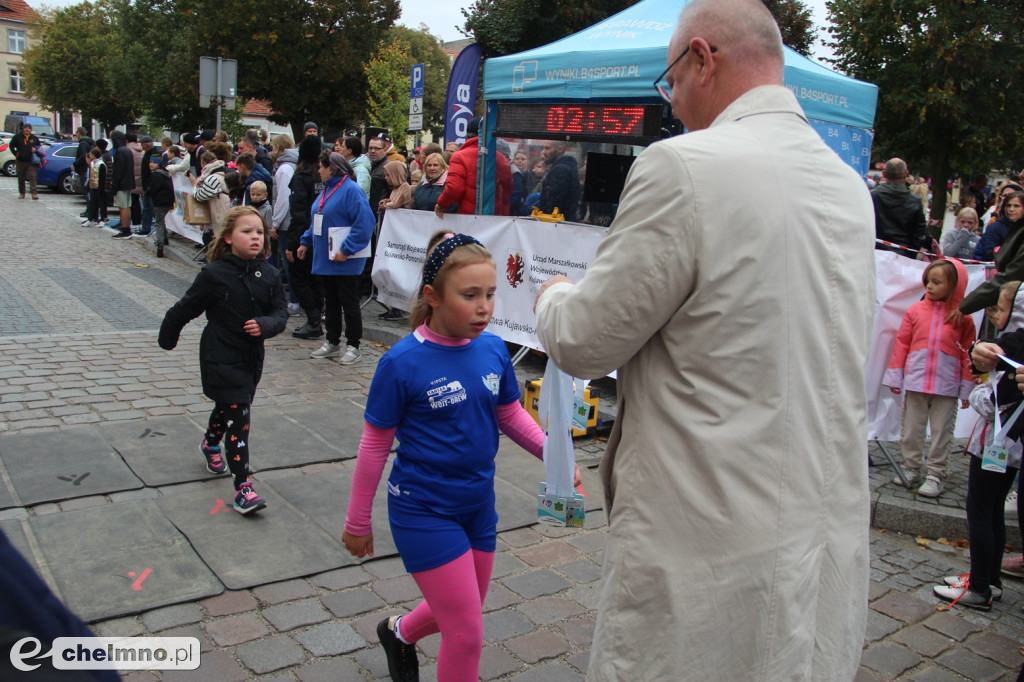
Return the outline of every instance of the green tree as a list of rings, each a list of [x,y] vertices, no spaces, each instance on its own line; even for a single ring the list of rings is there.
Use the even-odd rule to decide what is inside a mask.
[[[912,167],[925,167],[936,188],[931,210],[933,218],[941,218],[945,210],[945,191],[941,191],[954,169],[962,173],[1011,165],[1023,142],[1019,116],[1024,100],[1024,45],[1019,28],[1024,18],[1024,4],[1017,0],[982,0],[967,3],[960,0],[903,0],[894,3],[875,0],[829,0],[828,7],[835,65],[849,75],[879,85],[879,99],[876,118],[875,157],[902,156]]]
[[[593,0],[585,3],[574,0],[476,0],[471,7],[461,10],[466,22],[460,31],[481,45],[485,58],[515,53],[553,42],[592,25],[635,4],[637,0]]]
[[[788,47],[805,56],[809,56],[816,37],[810,10],[805,3],[800,0],[764,0],[764,2],[778,23],[783,40]]]
[[[33,42],[23,55],[22,66],[26,79],[26,92],[48,109],[59,111],[81,111],[84,117],[98,120],[108,131],[120,124],[133,122],[144,108],[135,86],[132,67],[124,52],[125,42],[120,31],[117,3],[112,0],[101,0],[95,3],[86,2],[38,14],[28,23]]]
[[[386,40],[401,45],[408,51],[410,60],[403,73],[409,75],[411,65],[421,63],[425,65],[423,114],[424,118],[424,131],[430,130],[435,139],[442,135],[446,113],[444,109],[447,86],[451,65],[449,58],[443,51],[441,41],[429,33],[428,28],[422,24],[417,31],[401,25],[396,25],[388,32]],[[408,86],[403,99],[408,100]],[[375,91],[371,85],[371,93]]]
[[[199,107],[198,77],[199,59],[203,54],[193,25],[179,14],[173,2],[158,0],[154,2],[124,2],[120,14],[123,33],[133,37],[125,46],[126,57],[135,68],[135,80],[146,88],[142,97],[147,104],[146,117],[172,130],[188,131],[215,127],[216,109]]]
[[[410,85],[410,66],[413,62],[409,50],[397,40],[384,44],[365,66],[366,77],[371,95],[366,104],[367,120],[376,125],[389,129],[393,141],[400,145],[406,138],[408,127],[408,109]]]
[[[347,123],[363,118],[367,99],[366,78],[363,67],[400,13],[399,0],[274,0],[272,17],[254,11],[250,0],[166,0],[167,7],[181,16],[188,26],[185,34],[168,36],[170,40],[190,40],[193,44],[205,46],[204,56],[232,58],[238,60],[238,91],[244,97],[266,99],[275,113],[271,120],[280,124],[290,124],[299,138],[304,120],[316,120],[321,128],[340,132]]]

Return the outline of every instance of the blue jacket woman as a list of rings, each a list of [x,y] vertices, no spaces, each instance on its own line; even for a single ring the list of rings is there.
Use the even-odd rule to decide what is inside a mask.
[[[353,177],[339,170],[337,174],[331,175],[324,180],[323,191],[313,200],[310,225],[300,237],[300,245],[312,250],[312,272],[317,275],[357,275],[363,272],[366,258],[348,258],[340,263],[330,257],[338,251],[338,247],[329,253],[328,243],[331,227],[350,227],[350,232],[341,243],[340,250],[346,256],[351,256],[365,248],[369,243],[375,227],[375,222],[366,196]],[[334,172],[333,165],[326,168],[321,164],[321,173]]]
[[[312,273],[322,278],[326,319],[326,339],[324,345],[310,354],[313,358],[324,359],[338,356],[341,364],[350,365],[358,359],[362,327],[361,310],[359,304],[360,286],[367,257],[355,255],[364,250],[368,251],[375,224],[375,220],[366,196],[356,181],[353,168],[341,154],[324,150],[319,157],[319,172],[324,188],[312,203],[311,224],[302,235],[296,256],[301,260],[312,256]],[[343,315],[346,344],[343,356],[340,344]]]

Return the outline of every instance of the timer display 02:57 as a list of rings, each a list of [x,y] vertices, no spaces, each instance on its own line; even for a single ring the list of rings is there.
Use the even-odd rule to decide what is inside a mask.
[[[633,104],[541,103],[501,103],[498,108],[498,118],[497,133],[502,134],[518,133],[523,136],[597,138],[601,137],[640,140],[644,139],[653,140],[659,137],[662,112],[662,105]]]

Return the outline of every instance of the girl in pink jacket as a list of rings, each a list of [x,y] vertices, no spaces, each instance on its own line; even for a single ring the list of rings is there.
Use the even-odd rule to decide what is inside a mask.
[[[947,313],[957,307],[964,296],[967,284],[967,271],[960,260],[935,260],[925,269],[922,279],[926,292],[925,298],[910,307],[900,326],[891,358],[882,383],[896,395],[904,391],[903,428],[901,445],[904,467],[910,488],[921,482],[923,461],[923,443],[926,427],[930,422],[932,441],[927,463],[927,474],[917,493],[927,497],[937,497],[942,491],[947,459],[952,442],[959,398],[963,409],[969,407],[968,398],[973,387],[968,351],[976,336],[974,321],[966,315],[958,325],[945,320]],[[893,483],[903,484],[897,476]]]

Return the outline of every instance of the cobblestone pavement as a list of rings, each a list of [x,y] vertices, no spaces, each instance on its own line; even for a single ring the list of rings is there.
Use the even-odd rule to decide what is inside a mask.
[[[0,179],[0,226],[7,248],[0,252],[0,292],[6,304],[0,312],[0,430],[27,433],[78,424],[202,413],[210,409],[200,390],[196,364],[199,324],[190,325],[174,353],[164,353],[155,344],[156,324],[193,278],[196,269],[176,259],[154,259],[141,240],[117,241],[103,230],[78,227],[79,200],[42,190],[40,202],[16,200],[13,179]],[[142,682],[153,680],[386,680],[386,665],[373,630],[382,617],[408,610],[419,594],[397,558],[384,558],[303,578],[242,590],[92,624],[102,635],[196,636],[203,645],[202,667],[195,672],[137,673],[126,678]],[[938,611],[929,589],[941,576],[967,571],[967,552],[939,540],[886,530],[877,518],[871,534],[872,570],[868,629],[859,680],[1013,680],[1023,661],[1019,648],[1024,632],[1024,584],[1007,579],[1003,598],[990,612]],[[602,513],[589,513],[582,532],[533,526],[500,533],[493,581],[486,605],[482,680],[580,680],[588,659],[606,530]],[[350,368],[313,361],[307,355],[314,342],[294,340],[287,334],[268,342],[267,367],[254,409],[271,411],[273,405],[364,396],[383,346],[365,342],[363,358]],[[922,503],[945,509],[954,521],[950,541],[967,535],[962,516],[962,458],[952,457],[951,490],[937,502],[925,501],[888,483],[893,473],[885,466],[872,469],[873,498],[903,504],[908,514],[922,514]],[[0,520],[125,501],[123,497],[96,496],[59,503],[3,510]],[[367,308],[368,335],[385,341],[403,333],[400,325],[377,324],[375,304]],[[439,637],[430,637],[419,644],[424,680],[433,680]],[[578,441],[580,465],[596,467],[604,448],[600,438]],[[529,356],[516,368],[522,380],[541,375],[541,360]],[[602,411],[610,410],[615,384],[601,381]],[[162,490],[146,487],[132,496],[159,497]],[[302,469],[313,476],[331,463]],[[872,460],[883,461],[876,446],[871,447]],[[185,261],[193,250],[178,244]]]

